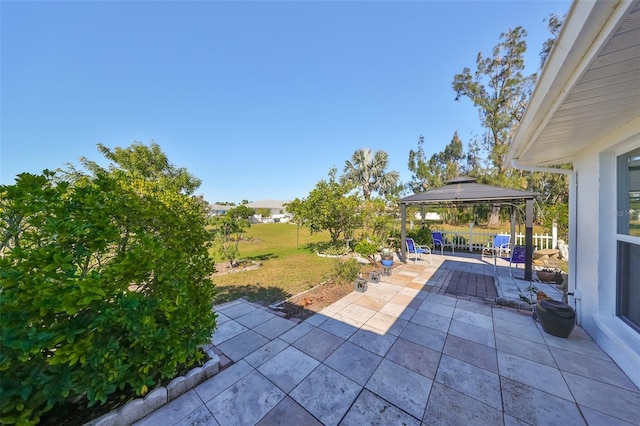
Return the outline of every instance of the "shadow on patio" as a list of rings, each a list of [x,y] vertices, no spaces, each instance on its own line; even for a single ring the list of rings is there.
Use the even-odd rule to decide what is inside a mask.
[[[219,326],[212,339],[223,359],[229,358],[230,364],[216,375],[139,422],[143,425],[239,424],[243,425],[296,424],[415,424],[637,424],[640,420],[640,391],[579,326],[567,339],[546,335],[519,297],[530,283],[510,278],[508,270],[500,264],[495,272],[492,259],[481,260],[478,255],[458,254],[433,257],[433,265],[423,261],[401,265],[378,283],[369,283],[366,293],[353,292],[303,322],[292,322],[265,308],[240,300],[215,307]],[[496,305],[482,298],[504,301],[521,309]],[[452,297],[453,285],[462,294]],[[489,294],[494,281],[496,296]]]

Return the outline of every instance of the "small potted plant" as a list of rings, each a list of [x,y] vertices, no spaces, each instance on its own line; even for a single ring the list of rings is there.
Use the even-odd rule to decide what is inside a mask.
[[[380,255],[381,259],[381,264],[384,266],[392,266],[394,257],[393,252],[392,252],[388,249],[383,249],[383,250]]]

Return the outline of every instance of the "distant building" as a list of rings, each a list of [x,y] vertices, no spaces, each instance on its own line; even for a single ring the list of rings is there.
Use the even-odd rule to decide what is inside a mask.
[[[257,201],[246,204],[247,207],[255,209],[256,211],[261,210],[268,210],[270,215],[264,215],[257,212],[251,219],[252,223],[265,223],[280,222],[285,223],[290,221],[292,216],[286,210],[285,205],[291,201],[273,200],[264,200],[260,201]]]
[[[442,220],[440,214],[436,212],[425,212],[425,215],[424,220],[433,221],[440,221]],[[418,220],[423,220],[422,215],[419,211],[415,213],[415,218]]]
[[[210,204],[210,215],[213,216],[218,216],[226,214],[226,212],[237,206],[230,205]]]

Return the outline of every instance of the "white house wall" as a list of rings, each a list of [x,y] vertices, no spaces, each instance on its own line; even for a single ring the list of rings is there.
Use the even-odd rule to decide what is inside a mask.
[[[576,256],[576,270],[571,272],[576,274],[575,304],[581,325],[625,372],[636,385],[640,386],[640,335],[616,316],[616,253],[617,211],[616,160],[617,156],[640,146],[640,134],[636,125],[634,134],[613,134],[588,148],[575,158],[574,169],[577,175],[577,193],[576,197],[577,209],[576,238],[573,256]]]

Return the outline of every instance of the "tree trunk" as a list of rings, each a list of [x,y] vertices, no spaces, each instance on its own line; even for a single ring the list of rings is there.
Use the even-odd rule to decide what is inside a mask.
[[[500,224],[500,204],[495,203],[497,204],[493,204],[488,218],[488,226],[491,227],[498,227]]]

